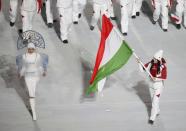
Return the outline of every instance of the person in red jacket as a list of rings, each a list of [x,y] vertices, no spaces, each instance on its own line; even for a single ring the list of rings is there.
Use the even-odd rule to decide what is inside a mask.
[[[155,120],[157,115],[159,115],[160,111],[159,105],[160,97],[164,88],[164,80],[168,79],[167,78],[167,68],[165,59],[163,57],[163,50],[158,50],[160,51],[156,52],[152,60],[144,65],[141,64],[143,63],[138,60],[140,59],[137,59],[138,62],[140,66],[140,70],[143,71],[149,71],[151,80],[152,80],[152,89],[151,93],[152,101],[151,116],[150,114],[149,124],[153,124]]]

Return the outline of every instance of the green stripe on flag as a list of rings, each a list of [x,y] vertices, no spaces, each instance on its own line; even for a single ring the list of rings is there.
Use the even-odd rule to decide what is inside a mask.
[[[121,46],[114,56],[112,57],[110,61],[109,61],[104,65],[100,68],[97,74],[93,83],[87,88],[86,93],[87,95],[91,93],[93,93],[97,91],[97,86],[98,82],[107,76],[108,76],[113,73],[119,69],[125,64],[126,64],[128,60],[132,54],[132,50],[127,44],[124,40],[122,45],[121,43]]]

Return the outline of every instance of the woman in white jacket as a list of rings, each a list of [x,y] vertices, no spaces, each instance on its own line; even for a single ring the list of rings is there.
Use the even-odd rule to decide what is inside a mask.
[[[19,74],[18,73],[19,78],[23,77],[24,75],[25,82],[28,90],[29,96],[29,100],[31,108],[33,119],[34,120],[38,119],[37,118],[36,116],[35,105],[35,94],[36,88],[40,79],[40,77],[41,73],[44,77],[46,74],[48,61],[48,57],[42,57],[42,54],[36,52],[36,48],[34,44],[33,43],[29,43],[27,47],[27,51],[26,53],[21,55],[17,57],[16,62],[18,66],[18,70]]]

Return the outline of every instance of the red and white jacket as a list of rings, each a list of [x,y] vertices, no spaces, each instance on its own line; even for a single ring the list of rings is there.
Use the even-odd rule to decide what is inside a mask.
[[[161,61],[163,61],[160,67],[160,71],[161,72],[157,73],[158,68],[158,64],[157,63],[153,63],[153,64],[150,62],[146,63],[145,66],[150,72],[153,77],[158,78],[163,80],[167,79],[167,69],[165,60],[162,58],[163,60]]]

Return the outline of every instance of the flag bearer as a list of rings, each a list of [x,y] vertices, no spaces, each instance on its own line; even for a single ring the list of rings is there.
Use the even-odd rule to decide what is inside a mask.
[[[164,81],[166,80],[167,76],[167,68],[165,59],[163,57],[163,50],[158,50],[160,51],[156,52],[152,60],[146,64],[144,65],[141,64],[139,59],[137,59],[137,60],[139,64],[141,72],[142,71],[144,71],[144,68],[149,71],[151,75],[152,85],[151,91],[152,103],[151,114],[149,119],[149,123],[152,124],[153,124],[155,120],[157,115],[159,115],[160,111],[159,102],[160,102],[160,98],[162,94],[164,87]]]

